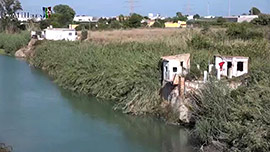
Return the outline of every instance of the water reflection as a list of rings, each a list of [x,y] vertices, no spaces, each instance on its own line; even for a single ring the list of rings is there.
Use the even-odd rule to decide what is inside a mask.
[[[130,140],[144,146],[148,146],[156,151],[167,152],[185,152],[194,151],[190,141],[192,140],[189,135],[188,131],[184,128],[181,128],[177,126],[173,126],[167,125],[163,122],[160,121],[153,118],[145,117],[138,117],[122,114],[121,112],[112,110],[112,103],[105,101],[99,101],[93,97],[80,96],[64,90],[61,91],[62,96],[66,98],[72,109],[78,112],[80,112],[94,119],[99,119],[100,121],[104,121],[109,125],[115,125],[118,127],[120,127],[126,137]]]

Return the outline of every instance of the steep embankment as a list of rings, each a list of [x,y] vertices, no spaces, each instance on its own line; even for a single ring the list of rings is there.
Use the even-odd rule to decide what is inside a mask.
[[[175,54],[184,52],[180,49],[167,47],[165,43],[149,43],[149,44],[133,42],[124,43],[106,44],[108,45],[95,44],[88,42],[81,43],[77,42],[46,42],[36,48],[35,56],[30,60],[33,65],[47,71],[55,80],[60,86],[77,92],[94,95],[101,98],[117,100],[116,108],[120,108],[125,112],[134,114],[153,113],[157,111],[161,101],[159,96],[160,82],[160,78],[161,74],[159,65],[160,57],[166,54]]]

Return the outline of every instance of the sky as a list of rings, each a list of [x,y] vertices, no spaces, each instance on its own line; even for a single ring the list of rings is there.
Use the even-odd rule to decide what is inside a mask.
[[[204,16],[208,14],[208,3],[209,5],[209,15],[220,16],[228,15],[229,0],[134,0],[134,12],[144,15],[148,15],[148,13],[160,14],[163,16],[175,16],[176,12],[181,12],[184,14],[188,14],[193,15],[197,13]],[[54,6],[58,4],[64,4],[68,5],[76,11],[76,15],[87,15],[100,17],[105,16],[116,16],[121,14],[128,15],[130,10],[129,0],[41,0],[43,1],[35,0],[19,0],[22,4],[23,9],[28,12],[42,14],[41,8],[43,7]],[[254,6],[258,8],[264,13],[270,13],[270,0],[230,0],[231,11],[231,15],[238,15],[249,12],[250,8]]]

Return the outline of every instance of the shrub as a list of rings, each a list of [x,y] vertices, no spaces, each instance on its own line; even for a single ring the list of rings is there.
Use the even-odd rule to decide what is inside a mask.
[[[256,25],[264,25],[265,26],[266,25],[270,25],[270,15],[268,14],[260,14],[258,18],[253,19],[251,23],[252,23]]]
[[[160,20],[156,20],[152,26],[150,27],[159,28],[164,28],[165,26],[164,21]]]
[[[82,30],[81,35],[81,41],[86,40],[88,37],[88,31],[86,30]]]
[[[209,143],[213,141],[218,141],[227,144],[228,151],[257,151],[266,152],[270,150],[269,126],[270,124],[269,114],[270,114],[269,94],[270,89],[268,84],[264,89],[260,88],[258,84],[254,84],[252,87],[248,88],[244,91],[239,92],[235,91],[232,96],[229,88],[225,84],[213,82],[209,84],[194,97],[200,107],[196,111],[197,121],[195,127],[195,133],[202,143]],[[269,77],[267,81],[269,85]]]
[[[199,34],[195,34],[192,38],[192,39],[187,42],[190,47],[197,49],[209,49],[211,47],[211,43],[209,38],[205,37],[204,36]]]
[[[234,24],[230,25],[226,32],[229,37],[234,38],[247,40],[250,39],[260,39],[264,37],[263,32],[260,31],[255,29],[256,28],[251,27],[250,25],[246,23],[241,23],[243,24]]]

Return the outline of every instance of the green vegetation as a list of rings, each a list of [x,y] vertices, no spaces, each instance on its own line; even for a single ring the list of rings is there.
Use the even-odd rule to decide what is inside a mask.
[[[16,17],[15,18],[15,13],[20,10],[22,10],[22,8],[21,3],[17,0],[0,0],[0,19],[0,32],[13,33],[18,31],[19,23]]]
[[[262,26],[270,25],[270,15],[268,14],[261,14],[258,16],[260,17],[253,20],[252,20],[251,24],[252,23],[256,25],[264,25]]]
[[[86,30],[82,30],[81,35],[81,41],[86,40],[88,37],[88,31]]]
[[[238,30],[230,28],[226,32],[228,35],[224,38],[221,34],[211,35],[202,35],[193,37],[190,46],[194,47],[201,51],[201,49],[216,50],[221,54],[234,55],[241,55],[250,57],[250,73],[247,78],[241,80],[247,85],[234,90],[229,89],[226,84],[211,82],[195,95],[194,98],[197,102],[199,106],[195,111],[196,121],[194,132],[204,145],[211,144],[212,142],[225,144],[227,151],[237,151],[266,152],[270,150],[270,139],[269,133],[270,121],[269,117],[270,113],[270,98],[269,94],[270,88],[269,82],[270,72],[270,66],[268,62],[270,59],[269,42],[260,36],[259,39],[256,33],[255,36],[249,35],[254,40],[243,37],[237,37],[237,39],[231,39],[231,31]],[[251,27],[246,29],[237,34],[246,35],[246,31],[257,31]]]
[[[239,151],[266,152],[270,150],[270,140],[269,136],[270,130],[269,128],[270,124],[269,113],[270,115],[270,101],[269,68],[269,64],[267,68],[268,73],[267,74],[268,76],[255,82],[255,77],[261,76],[254,73],[251,74],[251,79],[248,83],[248,87],[240,87],[239,89],[232,91],[226,85],[221,83],[210,83],[199,93],[197,97],[200,107],[197,111],[197,121],[195,127],[195,133],[203,143],[212,143],[214,140],[225,144],[229,151]]]
[[[51,16],[51,17],[45,20],[42,20],[40,23],[40,28],[43,29],[44,29],[51,25],[56,28],[64,27],[68,27],[69,24],[73,22],[73,19],[75,15],[75,11],[70,7],[68,5],[64,5],[60,4],[61,5],[57,5],[53,7],[54,12]]]
[[[35,57],[29,61],[35,66],[44,69],[55,79],[55,82],[66,89],[86,94],[91,94],[101,98],[116,100],[115,108],[120,109],[127,113],[138,114],[152,113],[150,114],[164,115],[160,109],[161,100],[159,95],[161,71],[159,67],[160,57],[164,55],[169,55],[189,52],[192,54],[191,77],[196,79],[201,77],[202,71],[207,69],[208,60],[212,60],[214,54],[250,56],[250,74],[245,81],[247,86],[241,87],[233,91],[227,88],[227,86],[221,83],[212,83],[208,85],[195,96],[199,108],[195,109],[195,117],[196,121],[194,133],[202,143],[208,144],[215,141],[225,144],[227,149],[235,151],[269,151],[269,132],[270,122],[269,118],[270,110],[269,98],[270,88],[270,66],[268,62],[270,59],[270,46],[269,41],[264,38],[263,35],[257,36],[247,35],[252,38],[238,36],[238,27],[231,27],[226,30],[220,29],[210,29],[203,31],[187,30],[183,32],[164,37],[155,41],[107,43],[77,42],[46,42],[37,47]],[[244,30],[239,30],[240,34],[246,36],[246,31],[256,31],[256,27],[246,25]],[[196,69],[197,64],[201,66],[201,70]],[[264,29],[267,33],[270,29]]]
[[[12,34],[0,33],[0,49],[4,50],[6,54],[14,55],[16,51],[22,47],[27,45],[30,40],[30,36],[29,32],[25,31],[24,31],[20,33]]]
[[[250,11],[249,10],[250,15],[260,15],[261,13],[261,12],[258,8],[254,7],[252,7]]]

